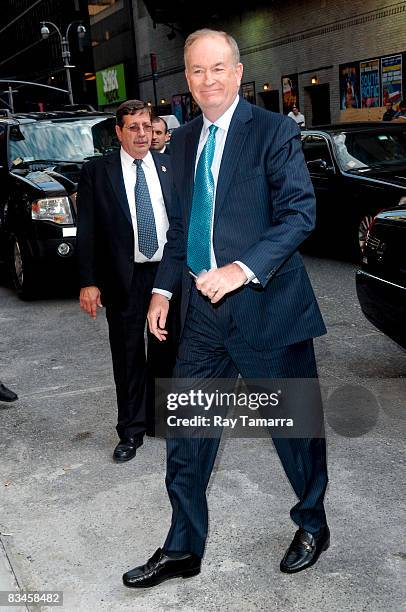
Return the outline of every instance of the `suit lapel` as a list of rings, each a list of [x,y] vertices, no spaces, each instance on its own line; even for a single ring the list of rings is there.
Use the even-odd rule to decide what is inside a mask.
[[[165,165],[165,155],[161,154],[157,154],[153,151],[151,151],[154,163],[157,171],[166,208],[167,208],[167,204],[170,200],[171,190],[171,181],[170,174],[168,171],[168,165],[169,159]]]
[[[120,152],[116,151],[108,160],[107,167],[107,174],[111,184],[111,186],[122,209],[127,219],[132,227],[132,222],[124,181],[121,164]]]
[[[229,128],[220,166],[216,194],[214,221],[215,226],[222,207],[234,173],[238,165],[238,161],[246,138],[250,128],[249,121],[252,117],[252,111],[249,103],[241,99],[232,117]]]

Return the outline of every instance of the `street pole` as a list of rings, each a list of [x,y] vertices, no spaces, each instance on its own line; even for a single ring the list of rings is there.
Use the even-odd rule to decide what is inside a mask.
[[[157,97],[156,82],[157,78],[156,74],[153,74],[153,86],[154,98],[155,112],[157,112],[157,108],[158,106],[157,101]]]
[[[13,114],[14,112],[13,93],[13,91],[12,86],[9,85],[8,89],[9,103],[10,109]]]
[[[157,106],[158,108],[157,99],[156,82],[158,78],[157,59],[157,57],[155,53],[150,53],[150,59],[152,76],[153,86],[154,98],[155,112],[157,112]]]
[[[65,36],[62,36],[61,32],[57,25],[49,21],[42,21],[41,35],[44,40],[48,38],[50,34],[50,31],[46,24],[51,25],[58,33],[61,45],[62,56],[64,68],[65,70],[70,104],[73,105],[74,103],[70,69],[75,67],[70,64],[70,57],[69,41],[68,37],[71,26],[76,23],[80,23],[77,19],[68,25],[66,31]],[[80,24],[77,29],[77,33],[80,40],[85,35],[86,31],[85,27]]]
[[[62,57],[64,61],[64,65],[66,74],[67,84],[69,95],[70,104],[74,104],[72,87],[70,71],[70,54],[68,42],[67,38],[63,37],[61,41],[62,51]]]

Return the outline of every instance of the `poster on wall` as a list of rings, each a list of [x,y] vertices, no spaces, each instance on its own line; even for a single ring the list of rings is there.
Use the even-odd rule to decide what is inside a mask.
[[[255,105],[256,103],[255,86],[255,82],[247,82],[241,84],[241,94],[244,99],[250,103]]]
[[[361,108],[380,107],[380,88],[379,59],[374,59],[372,60],[360,62],[360,80],[361,102]]]
[[[192,97],[191,95],[188,91],[187,93],[181,94],[182,101],[183,113],[184,122],[188,122],[192,120],[193,116],[192,115]]]
[[[382,92],[382,104],[385,105],[388,101],[392,101],[394,109],[398,109],[398,105],[402,98],[402,54],[392,56],[388,56],[381,59],[381,70]]]
[[[293,106],[296,105],[299,107],[298,82],[298,74],[291,74],[293,75],[282,76],[283,113],[287,114],[291,111]]]
[[[192,118],[194,118],[201,114],[202,114],[202,112],[200,108],[192,96],[191,100]]]
[[[171,104],[172,112],[178,119],[181,124],[188,122],[202,112],[200,110],[189,92],[185,93],[172,96]]]
[[[354,62],[349,64],[343,64],[339,66],[340,94],[340,109],[343,110],[355,108],[360,108],[360,98],[359,75],[359,62]]]
[[[172,112],[177,118],[180,124],[183,124],[183,115],[182,102],[182,98],[180,94],[172,96],[171,106]]]

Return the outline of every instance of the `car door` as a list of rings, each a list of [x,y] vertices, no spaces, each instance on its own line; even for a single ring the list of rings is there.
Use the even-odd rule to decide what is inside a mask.
[[[329,141],[325,136],[318,134],[309,134],[304,136],[302,142],[304,155],[315,192],[317,213],[316,220],[316,228],[311,241],[312,244],[316,244],[323,248],[330,247],[337,242],[337,231],[340,224],[339,219],[340,183],[340,177],[333,159]]]
[[[4,261],[6,248],[5,244],[4,225],[5,208],[9,197],[8,165],[7,152],[7,125],[5,122],[0,124],[0,183],[1,187],[0,192],[0,262]]]

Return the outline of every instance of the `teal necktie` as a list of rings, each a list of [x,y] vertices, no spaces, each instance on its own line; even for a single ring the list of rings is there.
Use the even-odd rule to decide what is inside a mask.
[[[209,270],[211,266],[211,230],[214,201],[214,179],[211,170],[215,148],[215,135],[218,128],[213,123],[209,128],[209,134],[200,156],[197,166],[195,178],[191,212],[188,234],[187,255],[187,266],[197,275],[203,270]]]

